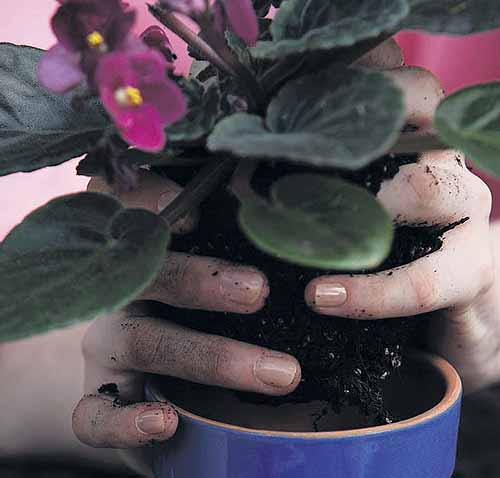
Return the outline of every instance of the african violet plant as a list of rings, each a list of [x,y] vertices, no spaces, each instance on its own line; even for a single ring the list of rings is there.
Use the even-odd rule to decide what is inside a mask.
[[[110,196],[85,192],[57,198],[29,215],[2,243],[0,251],[0,340],[14,339],[96,316],[121,307],[139,295],[155,277],[167,251],[170,225],[204,200],[235,168],[233,188],[241,203],[239,222],[244,233],[262,250],[298,265],[329,269],[356,270],[377,266],[389,254],[392,237],[392,222],[375,198],[363,189],[320,172],[283,177],[273,185],[270,199],[256,195],[249,183],[258,161],[279,161],[347,170],[361,169],[388,152],[413,153],[447,145],[461,150],[484,171],[500,175],[500,82],[462,90],[442,102],[435,119],[435,130],[402,133],[405,114],[401,92],[384,74],[354,67],[358,60],[401,29],[419,29],[434,33],[467,34],[500,27],[500,9],[497,0],[255,0],[184,0],[161,0],[148,7],[157,20],[188,42],[194,61],[190,78],[176,77],[173,67],[175,57],[163,29],[151,26],[139,39],[131,33],[136,13],[120,0],[59,0],[60,6],[51,21],[58,43],[46,52],[26,46],[0,44],[0,175],[32,171],[85,155],[78,168],[80,174],[105,176],[118,187],[133,188],[136,169],[142,166],[177,164],[201,169],[182,194],[158,216],[145,210],[125,209]],[[173,14],[185,14],[200,26],[200,34],[195,34]],[[277,9],[272,21],[268,15],[272,7]]]

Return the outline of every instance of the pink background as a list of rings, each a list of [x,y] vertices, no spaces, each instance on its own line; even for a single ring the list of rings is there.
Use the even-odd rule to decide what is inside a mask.
[[[414,33],[402,33],[398,39],[403,47],[407,63],[426,67],[433,71],[442,81],[448,93],[467,84],[500,79],[500,33],[495,32],[463,39],[427,36]],[[57,167],[49,168],[30,174],[17,174],[0,178],[0,239],[29,212],[56,196],[84,189],[88,180],[75,175],[76,160]],[[49,27],[49,19],[57,4],[56,0],[0,0],[0,17],[2,21],[0,40],[20,44],[27,44],[45,48],[53,44],[54,40]],[[129,0],[130,4],[135,4],[139,10],[138,31],[142,31],[145,27],[154,22],[145,9],[145,0]],[[186,48],[178,38],[172,38],[179,59],[178,68],[180,72],[186,72],[189,66]],[[493,186],[500,191],[500,182]]]

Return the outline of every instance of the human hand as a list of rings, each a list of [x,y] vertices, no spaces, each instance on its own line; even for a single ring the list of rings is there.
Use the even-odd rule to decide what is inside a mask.
[[[393,179],[383,184],[378,196],[396,223],[410,225],[449,225],[467,218],[466,222],[445,233],[443,247],[438,251],[402,267],[379,273],[359,276],[335,275],[317,278],[308,285],[305,293],[306,301],[320,314],[357,319],[376,319],[415,316],[435,312],[429,339],[433,349],[453,363],[461,374],[466,390],[470,391],[500,379],[500,306],[494,286],[495,266],[492,252],[489,219],[491,207],[491,194],[487,186],[468,170],[463,157],[453,151],[432,151],[421,155],[417,163],[403,166]],[[431,127],[434,112],[443,95],[441,87],[432,74],[417,68],[396,68],[387,72],[405,92],[407,108],[407,122],[424,130]]]
[[[171,376],[199,383],[271,395],[284,395],[293,391],[300,381],[300,366],[293,357],[221,337],[211,336],[182,327],[160,317],[152,303],[137,302],[124,310],[95,320],[90,326],[83,340],[83,351],[85,362],[85,375],[84,396],[76,408],[73,417],[73,430],[80,440],[93,447],[128,449],[140,447],[151,442],[166,440],[175,433],[178,419],[175,410],[167,403],[144,403],[145,373]],[[239,266],[218,259],[171,253],[157,279],[142,295],[140,299],[159,301],[173,306],[241,313],[253,313],[262,307],[269,291],[265,277],[256,268]],[[180,192],[180,188],[172,182],[151,173],[143,172],[140,177],[140,184],[135,192],[123,194],[119,198],[127,207],[141,207],[157,211],[162,208]],[[186,218],[176,225],[177,233],[186,232],[196,225],[196,216]],[[136,460],[143,454],[128,454],[124,458],[137,470],[146,471]],[[93,191],[106,192],[108,188],[102,180],[92,180],[89,189]]]

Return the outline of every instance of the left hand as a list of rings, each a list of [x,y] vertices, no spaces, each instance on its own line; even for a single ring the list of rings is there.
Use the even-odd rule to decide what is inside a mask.
[[[378,197],[396,222],[413,225],[448,225],[469,217],[468,221],[445,233],[443,247],[438,251],[404,266],[380,273],[356,276],[344,275],[323,276],[314,280],[306,288],[305,299],[320,314],[357,319],[376,319],[415,316],[436,312],[431,332],[430,342],[434,350],[452,362],[461,374],[466,390],[470,391],[500,379],[500,304],[494,286],[495,269],[491,241],[489,218],[491,207],[491,193],[485,184],[467,169],[464,159],[456,151],[433,151],[422,155],[417,163],[403,166],[393,179],[384,183]],[[414,68],[397,68],[388,72],[405,92],[409,122],[423,128],[431,126],[434,112],[442,97],[442,90],[437,80],[429,72]]]

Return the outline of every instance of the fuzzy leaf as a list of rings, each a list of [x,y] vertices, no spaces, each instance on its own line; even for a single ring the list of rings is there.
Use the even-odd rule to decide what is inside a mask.
[[[273,100],[268,109],[265,121],[260,117],[241,113],[226,118],[217,125],[208,141],[208,147],[213,151],[225,151],[246,158],[286,159],[299,162],[350,169],[362,168],[386,152],[397,139],[404,122],[404,107],[400,90],[381,73],[349,70],[337,83],[332,79],[334,72],[326,70],[316,75],[308,76],[287,84]]]
[[[459,91],[445,99],[438,108],[435,119],[435,125],[443,141],[452,147],[462,151],[481,169],[496,176],[500,176],[500,81],[471,87]]]
[[[284,0],[270,28],[273,36],[273,41],[260,41],[252,50],[252,54],[257,57],[274,58],[281,58],[285,56],[320,50],[330,50],[334,48],[350,46],[360,41],[378,36],[384,32],[393,31],[401,21],[409,12],[407,0],[337,0],[333,1],[315,0]]]
[[[185,95],[188,99],[189,111],[186,117],[170,126],[166,130],[169,141],[176,143],[185,143],[196,142],[204,138],[212,130],[221,114],[221,96],[218,86],[214,84],[208,85],[205,89],[201,83],[194,79],[181,80],[181,86]]]
[[[392,224],[389,216],[375,198],[364,189],[341,180],[316,174],[286,176],[275,184],[272,191],[273,205],[270,206],[263,202],[244,197],[239,218],[241,227],[247,236],[262,250],[279,258],[304,266],[326,269],[349,270],[357,270],[376,267],[388,256],[392,242]]]
[[[71,105],[70,95],[58,96],[52,95],[39,86],[36,76],[36,66],[43,52],[34,48],[3,43],[0,47],[0,176],[22,171],[27,172],[50,166],[57,165],[88,152],[94,145],[109,123],[98,103],[94,101],[85,103],[82,111],[75,111]]]
[[[156,275],[162,263],[168,242],[169,235],[165,222],[157,216],[145,210],[124,209],[118,202],[109,196],[92,193],[81,193],[55,199],[29,215],[23,222],[12,231],[0,246],[0,341],[11,340],[47,331],[118,309],[140,294]]]
[[[463,35],[490,30],[500,27],[500,10],[498,0],[409,0],[411,7],[411,12],[400,28],[422,30],[433,33],[443,33]]]

